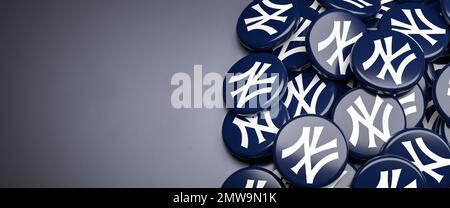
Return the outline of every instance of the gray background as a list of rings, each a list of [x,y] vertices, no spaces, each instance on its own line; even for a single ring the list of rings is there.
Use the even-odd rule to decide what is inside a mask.
[[[226,111],[222,109],[194,109],[174,110],[169,102],[174,87],[170,85],[171,76],[178,71],[193,74],[193,64],[203,64],[203,71],[224,73],[246,53],[239,44],[235,32],[235,24],[240,13],[251,0],[37,0],[0,0],[0,187],[219,187],[229,174],[246,165],[231,157],[221,140],[221,127]]]

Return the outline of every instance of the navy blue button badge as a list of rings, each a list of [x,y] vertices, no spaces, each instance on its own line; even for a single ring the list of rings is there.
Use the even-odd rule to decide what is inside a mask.
[[[398,96],[397,97],[402,107],[406,117],[407,128],[411,128],[415,127],[420,126],[425,114],[425,99],[423,95],[423,93],[421,89],[417,84],[413,89],[406,93],[402,94]]]
[[[288,121],[289,118],[287,110],[281,102],[278,106],[274,106],[269,110],[267,110],[252,116],[239,116],[230,111],[226,116],[223,123],[222,132],[224,143],[231,152],[238,157],[245,160],[252,160],[264,158],[266,156],[271,153],[273,142],[279,130],[284,123]]]
[[[319,0],[320,3],[327,9],[337,9],[346,11],[351,13],[354,15],[363,19],[370,19],[374,17],[377,13],[380,10],[381,6],[380,0]]]
[[[296,1],[288,0],[254,0],[244,10],[240,16],[237,25],[237,33],[241,43],[246,47],[252,50],[258,50],[267,51],[279,45],[287,40],[295,29],[299,18],[298,10]]]
[[[300,71],[310,66],[310,62],[306,50],[306,35],[313,20],[306,17],[308,15],[301,15],[299,22],[299,27],[295,32],[287,41],[280,45],[274,48],[274,54],[278,56],[278,57],[289,71]],[[304,11],[307,12],[314,13],[315,11],[310,9]],[[314,16],[319,14],[311,14],[309,16]]]
[[[446,49],[449,42],[449,37],[450,35],[448,27],[444,21],[436,11],[426,5],[417,3],[407,3],[403,4],[400,4],[392,8],[387,12],[384,15],[380,21],[379,28],[382,29],[386,29],[400,32],[413,38],[420,46],[424,52],[425,57],[428,61],[432,61],[441,55]]]
[[[347,164],[341,175],[334,181],[323,188],[350,188],[351,186],[351,184],[356,173],[356,169],[352,166],[353,165]]]
[[[405,160],[397,156],[391,155],[381,155],[383,156],[378,156],[366,162],[357,172],[353,181],[352,186],[354,188],[426,188],[427,186],[426,181],[423,175],[418,168],[414,166],[411,162]]]
[[[425,70],[425,61],[423,53],[414,40],[401,33],[393,31],[375,31],[368,33],[360,39],[353,47],[352,60],[352,69],[354,74],[361,82],[365,86],[369,89],[373,89],[377,92],[382,92],[386,94],[395,94],[407,91],[417,84],[423,75]]]
[[[424,129],[415,128],[403,131],[392,138],[384,147],[383,154],[391,154],[399,156],[408,160],[414,164],[424,175],[429,187],[443,187],[447,188],[450,187],[450,149],[447,143],[440,137],[431,131]]]
[[[296,187],[322,187],[329,184],[338,178],[341,174],[347,162],[347,146],[344,137],[338,127],[333,123],[321,117],[313,115],[299,117],[287,123],[279,132],[275,141],[274,148],[273,157],[276,167],[284,177]]]
[[[377,30],[378,25],[379,21],[382,17],[389,9],[398,4],[399,4],[397,1],[393,0],[381,0],[381,7],[380,9],[375,16],[376,17],[372,19],[365,22],[368,30]]]
[[[362,160],[366,160],[380,153],[384,144],[391,138],[391,136],[402,130],[406,127],[406,121],[403,109],[397,99],[392,97],[376,95],[369,92],[361,88],[356,88],[345,95],[337,104],[333,112],[333,120],[341,129],[348,143],[350,155],[355,158]]]
[[[271,172],[262,168],[252,166],[252,167],[243,168],[237,171],[228,177],[224,183],[223,182],[222,188],[284,188],[284,185],[282,184],[280,179]]]
[[[447,124],[450,124],[450,64],[446,66],[445,66],[442,72],[439,77],[435,82],[433,86],[433,97],[434,103],[438,112],[439,112],[441,116]]]
[[[286,69],[280,60],[272,54],[266,53],[258,53],[244,57],[231,67],[227,74],[223,84],[223,97],[228,109],[229,108],[234,112],[241,115],[250,115],[255,114],[270,107],[273,104],[279,101],[280,97],[285,91],[287,83],[287,73]]]
[[[290,117],[293,118],[303,115],[311,114],[320,115],[325,115],[329,113],[337,96],[337,88],[334,82],[331,81],[322,77],[313,70],[309,69],[297,74],[291,74],[287,87],[287,90],[282,99],[283,103],[287,107]]]
[[[432,99],[428,99],[426,103],[426,106],[425,115],[422,122],[422,127],[429,130],[436,131],[439,127],[439,125],[442,119],[437,111],[433,100]]]
[[[446,0],[440,0],[441,4],[441,8],[443,17],[444,17],[448,24],[450,24],[450,1]]]
[[[366,26],[356,17],[346,12],[340,11],[328,11],[323,13],[311,27],[307,40],[307,52],[314,67],[323,75],[328,78],[338,80],[349,80],[352,75],[350,68],[350,56],[352,47],[356,41],[366,33]]]

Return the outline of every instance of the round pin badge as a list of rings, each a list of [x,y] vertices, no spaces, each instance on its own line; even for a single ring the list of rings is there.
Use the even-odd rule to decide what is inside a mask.
[[[327,9],[336,9],[345,11],[350,13],[364,20],[366,20],[374,18],[377,13],[380,9],[381,8],[381,4],[380,0],[319,0],[320,3]]]
[[[328,11],[321,14],[311,27],[307,40],[307,52],[314,68],[321,74],[329,79],[340,80],[347,80],[351,79],[352,75],[350,68],[350,58],[352,46],[367,32],[365,24],[357,17],[347,12],[333,10],[335,11]]]
[[[254,0],[244,9],[239,18],[237,24],[237,34],[240,41],[247,49],[258,51],[265,51],[270,50],[288,40],[291,35],[297,27],[299,17],[297,5],[297,1],[287,0]]]
[[[322,117],[311,115],[298,117],[284,125],[278,134],[273,151],[273,158],[278,171],[291,183],[296,187],[313,188],[318,188],[329,184],[338,178],[342,173],[347,162],[347,145],[341,131],[335,124]]]
[[[237,171],[228,177],[223,184],[221,188],[284,188],[284,186],[279,178],[269,171],[262,168],[252,166],[252,167],[243,168]]]
[[[282,61],[285,66],[290,72],[301,71],[309,67],[310,63],[309,58],[306,51],[306,36],[310,26],[314,20],[318,15],[315,10],[309,9],[303,9],[299,21],[299,26],[291,37],[286,41],[282,44],[278,46],[273,49],[274,54]]]
[[[441,17],[438,12],[423,4],[417,3],[403,3],[405,4],[400,4],[392,8],[384,14],[379,23],[379,29],[383,29],[397,31],[409,36],[417,42],[423,51],[426,59],[430,61],[434,60],[444,53],[448,45],[450,35],[449,28]]]
[[[406,126],[407,128],[411,128],[420,126],[425,114],[425,99],[423,95],[423,93],[421,89],[417,84],[413,89],[406,93],[396,96],[399,101],[403,109],[404,113],[406,117]]]
[[[368,161],[358,170],[352,183],[352,188],[426,188],[427,186],[425,178],[419,169],[410,162],[400,157],[392,155],[384,155],[375,157]]]
[[[287,110],[281,102],[278,106],[273,106],[270,110],[266,110],[252,116],[240,116],[230,111],[226,116],[223,123],[222,131],[223,141],[232,154],[244,160],[255,160],[263,158],[271,153],[273,142],[275,139],[276,135],[283,124],[287,122],[289,118]]]
[[[440,115],[447,124],[450,124],[450,64],[446,66],[445,66],[443,70],[438,79],[434,83],[432,91],[434,103],[436,107],[437,112],[438,111]]]
[[[416,85],[424,74],[426,64],[423,52],[413,39],[401,33],[388,30],[378,30],[380,31],[369,32],[357,41],[353,48],[351,67],[355,75],[367,89],[372,89],[376,92],[382,92],[385,94],[398,94],[409,90]]]
[[[282,99],[283,103],[287,107],[290,117],[293,118],[303,115],[313,114],[316,115],[327,115],[331,110],[337,95],[337,88],[334,82],[324,78],[311,68],[300,73],[291,74],[287,87],[287,89]]]
[[[223,98],[227,108],[239,115],[252,115],[267,109],[272,105],[277,103],[281,98],[286,88],[288,76],[286,69],[280,60],[272,54],[266,53],[256,53],[243,58],[233,65],[226,75],[223,85]]]
[[[342,97],[333,110],[333,121],[339,126],[343,133],[348,144],[349,152],[352,157],[361,160],[366,160],[378,155],[381,151],[383,146],[392,136],[406,127],[406,121],[404,112],[399,102],[395,97],[378,95],[361,88],[356,88]]]
[[[411,162],[422,172],[425,177],[429,187],[439,188],[446,188],[450,187],[450,148],[446,142],[442,138],[431,131],[425,129],[415,128],[402,131],[392,138],[384,147],[383,154],[391,154],[399,156]]]

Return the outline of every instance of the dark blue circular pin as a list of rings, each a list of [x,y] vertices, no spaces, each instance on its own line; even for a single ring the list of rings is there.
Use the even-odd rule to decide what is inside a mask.
[[[440,0],[441,4],[441,8],[443,17],[444,17],[448,24],[450,24],[450,1],[446,0]]]
[[[351,50],[356,41],[366,33],[366,26],[356,17],[347,12],[339,11],[328,11],[323,13],[311,27],[309,35],[307,39],[307,51],[313,66],[323,75],[328,78],[338,80],[349,80],[352,75],[350,68],[350,60]]]
[[[449,42],[449,37],[450,35],[448,27],[437,11],[423,4],[417,3],[406,3],[404,4],[400,4],[392,8],[384,14],[379,24],[379,28],[400,32],[413,38],[419,45],[423,51],[427,60],[432,61],[441,55],[446,49]]]
[[[296,1],[288,0],[255,0],[250,3],[243,11],[240,16],[237,23],[237,33],[240,41],[243,45],[251,50],[266,51],[271,49],[279,45],[288,39],[297,26],[299,16]]]
[[[299,20],[299,24],[298,28],[290,38],[282,44],[278,46],[273,49],[274,54],[280,59],[288,70],[289,71],[300,71],[310,66],[310,62],[306,50],[306,36],[308,31],[309,33],[309,28],[313,21],[318,15],[314,10],[310,9],[304,9],[302,14]],[[306,13],[311,13],[308,15],[303,15]]]
[[[369,92],[361,88],[357,88],[345,94],[337,104],[333,112],[333,121],[339,126],[343,133],[348,144],[350,155],[356,159],[365,160],[369,159],[381,152],[383,146],[392,136],[406,127],[406,121],[404,112],[398,100],[394,97],[377,95]]]
[[[227,108],[240,115],[252,115],[268,108],[273,104],[276,104],[285,91],[287,83],[287,73],[286,69],[280,60],[272,54],[266,53],[258,53],[247,56],[243,58],[233,65],[226,75],[223,85],[223,97]]]
[[[347,146],[344,137],[338,127],[333,123],[322,117],[311,115],[299,117],[287,123],[279,132],[275,141],[273,156],[274,161],[277,168],[284,177],[290,182],[297,187],[322,187],[329,184],[338,178],[341,174],[347,162]]]
[[[425,97],[424,99],[423,93],[421,89],[417,84],[413,89],[406,93],[397,96],[397,98],[401,105],[403,109],[404,113],[406,117],[406,121],[407,125],[406,128],[411,128],[415,127],[420,126],[425,114]]]
[[[403,34],[398,32],[387,30],[378,30],[380,31],[369,32],[359,40],[353,47],[352,60],[351,66],[354,74],[361,82],[365,86],[369,89],[373,89],[377,92],[382,92],[386,94],[396,94],[404,92],[415,86],[424,74],[426,63],[423,53],[414,40]]]
[[[427,186],[425,178],[419,169],[410,162],[400,157],[392,155],[381,155],[373,158],[365,163],[357,172],[354,179],[352,184],[352,188],[426,188]]]
[[[439,76],[439,77],[435,82],[433,86],[433,90],[432,91],[434,103],[436,107],[436,109],[447,124],[450,124],[450,64],[443,68],[443,70]]]
[[[290,117],[293,118],[303,115],[313,114],[316,115],[326,115],[331,111],[333,104],[337,97],[337,88],[334,82],[331,81],[322,77],[314,70],[309,69],[299,73],[291,74],[287,85],[287,89],[282,99],[283,103],[287,107]]]
[[[391,154],[399,156],[411,162],[422,172],[425,177],[427,182],[430,187],[437,187],[448,188],[450,185],[450,148],[446,142],[442,138],[431,131],[425,129],[415,128],[402,131],[392,138],[384,147],[383,154]]]
[[[252,166],[252,167],[243,168],[235,172],[226,179],[221,188],[284,188],[284,186],[279,178],[269,171],[262,168]]]
[[[223,123],[222,132],[224,143],[231,152],[238,157],[245,160],[250,160],[261,159],[271,153],[273,142],[275,139],[276,135],[283,124],[287,122],[289,118],[287,110],[281,102],[278,106],[273,106],[270,110],[266,110],[252,116],[239,116],[230,111],[226,116]]]
[[[380,0],[319,0],[320,3],[327,9],[334,9],[343,10],[352,14],[362,19],[370,19],[374,17],[377,13],[380,10],[381,6]]]

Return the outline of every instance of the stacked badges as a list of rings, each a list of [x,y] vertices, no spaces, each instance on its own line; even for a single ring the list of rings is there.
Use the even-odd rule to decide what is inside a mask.
[[[228,177],[223,185],[224,188],[392,188],[450,188],[450,40],[450,1],[349,0],[253,0],[242,12],[237,23],[237,35],[241,43],[251,54],[236,62],[228,71],[223,83],[223,97],[228,111],[223,122],[222,133],[224,143],[231,154],[241,161],[254,164],[269,163],[269,167],[262,168],[254,165],[239,170]]]

